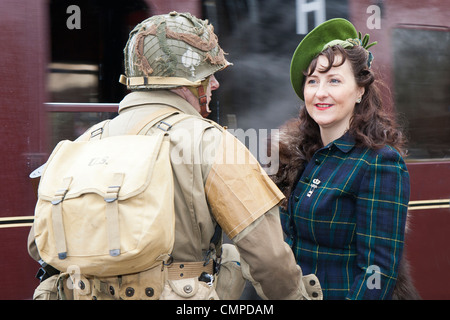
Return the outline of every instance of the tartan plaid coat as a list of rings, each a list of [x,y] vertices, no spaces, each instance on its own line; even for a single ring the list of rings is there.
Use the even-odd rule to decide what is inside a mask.
[[[408,264],[403,255],[409,195],[409,175],[405,164],[399,153],[389,146],[376,150],[356,146],[353,137],[347,133],[339,139],[317,151],[308,162],[300,152],[296,140],[300,129],[295,119],[281,128],[279,141],[280,155],[280,171],[272,177],[287,197],[287,202],[282,204],[281,219],[287,242],[290,244],[296,258],[304,273],[315,273],[319,279],[325,299],[419,299],[408,272]]]

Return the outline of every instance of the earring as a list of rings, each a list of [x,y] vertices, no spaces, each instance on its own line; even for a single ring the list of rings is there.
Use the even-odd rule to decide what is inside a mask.
[[[361,97],[357,99],[356,102],[356,103],[360,103],[361,101]]]

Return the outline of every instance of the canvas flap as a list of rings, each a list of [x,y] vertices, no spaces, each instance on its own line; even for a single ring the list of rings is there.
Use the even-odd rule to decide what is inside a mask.
[[[46,164],[39,186],[39,196],[44,200],[51,201],[58,189],[62,187],[64,178],[72,176],[72,181],[64,199],[74,198],[86,193],[97,193],[105,198],[108,187],[112,186],[115,173],[124,173],[124,179],[119,192],[119,200],[123,200],[138,194],[144,190],[150,181],[152,173],[163,139],[163,134],[149,136],[129,135],[108,137],[100,140],[92,141],[61,141],[54,150]]]

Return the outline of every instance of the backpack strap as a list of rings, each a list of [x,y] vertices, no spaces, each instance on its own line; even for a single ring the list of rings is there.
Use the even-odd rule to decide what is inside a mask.
[[[124,179],[124,173],[115,173],[111,184],[108,188],[106,197],[104,199],[106,203],[106,220],[107,224],[108,238],[109,252],[111,256],[116,256],[120,255],[120,242],[119,221],[118,196],[119,191],[123,183]]]
[[[172,127],[172,126],[181,121],[187,118],[188,118],[192,116],[187,114],[181,113],[175,113],[177,114],[172,114],[159,121],[157,128],[165,132],[168,132]],[[155,124],[148,126],[146,126],[147,130],[145,130],[145,126],[141,132],[146,135],[148,132]]]
[[[72,177],[64,177],[61,188],[56,191],[54,197],[51,202],[52,204],[52,221],[55,240],[58,257],[61,261],[67,257],[67,249],[64,229],[62,213],[62,203],[72,181]]]
[[[91,129],[90,135],[88,135],[86,136],[87,140],[96,140],[101,139],[103,134],[105,131],[107,127],[107,126],[111,120],[109,119],[107,120],[105,120],[93,126]],[[85,141],[85,139],[82,139],[82,141]]]
[[[168,108],[163,108],[156,111],[148,116],[144,118],[139,122],[130,130],[129,130],[127,134],[131,135],[135,135],[140,134],[140,133],[144,128],[148,126],[151,127],[155,125],[158,121],[161,121],[171,115],[176,114],[181,112],[177,109],[170,107],[166,107]]]
[[[190,116],[186,114],[182,113],[177,109],[172,107],[166,107],[158,110],[145,117],[140,121],[125,134],[130,135],[146,134],[151,127],[155,126],[159,121],[158,128],[164,131],[170,130],[171,126],[180,121]],[[106,120],[95,125],[90,129],[90,133],[87,138],[87,140],[91,140],[100,139],[105,136],[108,136],[108,127],[110,120]],[[163,121],[173,115],[175,115],[174,119],[169,122]],[[145,130],[144,130],[147,126],[148,130]]]

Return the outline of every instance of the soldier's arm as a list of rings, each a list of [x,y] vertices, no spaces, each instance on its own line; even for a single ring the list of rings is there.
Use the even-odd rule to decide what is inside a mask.
[[[278,204],[284,196],[250,153],[235,137],[225,131],[218,146],[214,162],[208,171],[205,186],[205,190],[210,207],[215,219],[230,239],[236,244],[241,256],[241,264],[244,277],[252,282],[259,296],[264,299],[286,299],[321,298],[322,294],[318,280],[314,275],[303,276],[301,269],[297,264],[291,249],[284,241],[279,215]]]
[[[275,206],[232,239],[239,251],[241,256],[241,267],[245,278],[251,281],[256,291],[261,298],[266,299],[320,299],[322,295],[319,282],[315,275],[310,275],[304,276],[301,269],[297,264],[291,249],[284,240],[279,217],[279,208]]]

